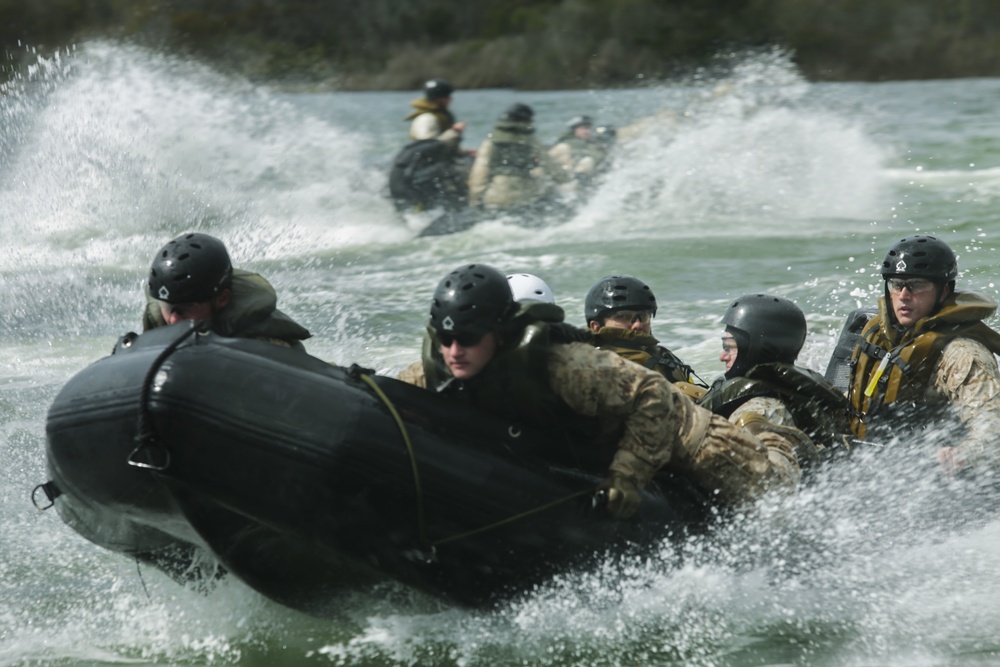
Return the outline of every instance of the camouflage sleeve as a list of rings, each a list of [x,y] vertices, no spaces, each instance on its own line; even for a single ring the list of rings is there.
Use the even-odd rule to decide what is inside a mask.
[[[714,497],[726,504],[737,504],[753,500],[772,489],[795,489],[801,477],[801,470],[785,438],[774,433],[764,432],[757,436],[718,415],[709,414],[710,422],[703,438],[681,449],[671,467],[690,478]]]
[[[469,193],[469,206],[475,206],[481,204],[482,196],[489,185],[489,163],[492,158],[493,144],[491,140],[487,139],[481,144],[471,169],[468,181]]]
[[[536,155],[539,166],[545,175],[558,183],[566,183],[573,180],[573,175],[571,171],[565,168],[554,160],[546,149],[539,142],[536,146]]]
[[[1000,370],[993,354],[979,342],[959,337],[945,347],[937,364],[935,376],[935,388],[943,393],[958,413],[960,419],[967,429],[967,434],[957,447],[966,463],[975,466],[1000,466],[1000,452],[995,442],[995,435],[1000,417]]]
[[[563,142],[557,144],[550,149],[549,150],[549,155],[553,160],[557,164],[568,170],[573,166],[570,144]]]
[[[798,428],[791,413],[782,401],[772,397],[759,396],[752,398],[735,410],[728,419],[733,423],[742,426],[754,434],[767,447],[768,457],[776,471],[781,471],[780,477],[792,478],[798,475],[793,468],[815,463],[818,458],[820,449],[809,436]],[[762,423],[752,424],[746,422],[760,419]]]
[[[553,346],[549,362],[549,375],[551,388],[576,412],[585,416],[596,416],[621,422],[624,427],[610,469],[632,478],[641,486],[645,486],[656,471],[669,461],[674,450],[679,446],[684,433],[695,429],[692,413],[693,404],[659,374],[627,361],[613,352],[597,349],[582,342]]]
[[[426,380],[423,369],[423,363],[419,361],[411,364],[401,371],[397,376],[398,380],[426,389]]]
[[[658,469],[665,466],[689,477],[698,485],[724,502],[738,502],[753,498],[771,487],[795,487],[801,474],[793,456],[772,456],[768,446],[747,431],[695,404],[657,373],[625,360],[612,352],[596,349],[584,343],[554,346],[549,363],[551,387],[573,410],[583,415],[620,419],[624,426],[610,470],[634,479],[639,486],[645,486]]]

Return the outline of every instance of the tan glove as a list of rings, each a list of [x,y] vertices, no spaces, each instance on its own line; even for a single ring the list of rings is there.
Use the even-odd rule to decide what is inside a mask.
[[[598,491],[604,493],[606,498],[605,508],[612,517],[619,519],[624,519],[633,515],[641,501],[641,496],[637,486],[633,480],[619,473],[611,473],[609,477],[599,485]]]
[[[679,382],[679,381],[672,384],[682,393],[689,398],[695,401],[699,400],[707,393],[707,389],[689,382]]]

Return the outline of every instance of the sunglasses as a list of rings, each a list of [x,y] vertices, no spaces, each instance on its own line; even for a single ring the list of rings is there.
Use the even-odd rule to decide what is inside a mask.
[[[903,289],[908,289],[911,294],[917,294],[929,291],[936,286],[934,282],[924,279],[911,279],[907,280],[891,278],[886,281],[890,291],[897,294],[902,293]]]
[[[461,347],[467,348],[476,346],[484,337],[486,333],[465,333],[461,334],[439,333],[437,337],[442,346],[446,347],[450,347],[456,342]]]
[[[630,325],[637,321],[643,324],[649,323],[651,319],[651,311],[647,310],[619,310],[609,315],[608,319],[612,320],[621,324]]]

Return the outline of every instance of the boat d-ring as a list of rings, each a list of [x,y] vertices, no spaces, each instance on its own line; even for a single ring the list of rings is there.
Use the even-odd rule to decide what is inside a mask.
[[[35,486],[31,494],[31,500],[37,509],[45,511],[55,505],[55,499],[62,493],[52,480]],[[43,505],[39,504],[38,492],[41,490],[43,492],[49,504]]]
[[[157,471],[163,471],[170,467],[171,461],[171,454],[168,448],[154,441],[143,440],[138,435],[135,440],[140,443],[132,450],[127,459],[128,465],[135,467]]]
[[[515,424],[511,424],[508,428],[508,434],[510,437],[515,439],[520,437],[523,432],[520,426]]]

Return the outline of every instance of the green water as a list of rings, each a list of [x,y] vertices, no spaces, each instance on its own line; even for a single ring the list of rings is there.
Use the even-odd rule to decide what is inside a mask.
[[[265,600],[238,581],[226,580],[207,595],[180,587],[161,574],[91,545],[28,500],[33,485],[45,481],[44,413],[59,387],[80,368],[108,353],[119,334],[139,326],[142,281],[152,252],[176,233],[197,227],[225,238],[237,264],[264,272],[279,290],[281,307],[314,331],[308,349],[320,358],[396,372],[416,357],[430,293],[440,276],[464,262],[480,261],[545,277],[572,322],[582,323],[582,297],[593,282],[610,272],[631,272],[652,285],[660,305],[653,331],[708,380],[718,374],[718,320],[730,298],[764,290],[792,298],[805,309],[811,330],[800,362],[822,372],[845,315],[876,296],[873,267],[894,238],[915,232],[940,234],[960,253],[961,285],[996,295],[1000,170],[1000,124],[994,112],[1000,80],[808,85],[785,63],[749,62],[725,96],[711,97],[714,81],[631,90],[575,92],[469,91],[456,95],[455,112],[469,122],[468,145],[480,142],[498,111],[517,100],[537,107],[539,137],[553,142],[566,119],[581,112],[621,126],[667,109],[683,120],[655,125],[621,157],[591,201],[566,223],[530,230],[497,219],[452,236],[416,239],[419,221],[402,222],[382,195],[387,164],[405,136],[407,103],[416,93],[294,95],[259,89],[142,51],[98,43],[2,98],[0,216],[8,247],[0,256],[0,422],[4,464],[0,472],[0,665],[952,665],[989,665],[1000,661],[1000,522],[993,517],[993,497],[957,500],[913,460],[864,462],[832,472],[796,498],[763,505],[756,514],[639,562],[598,559],[591,570],[565,574],[534,594],[489,611],[458,611],[391,585],[347,601],[339,619],[313,619]]]

